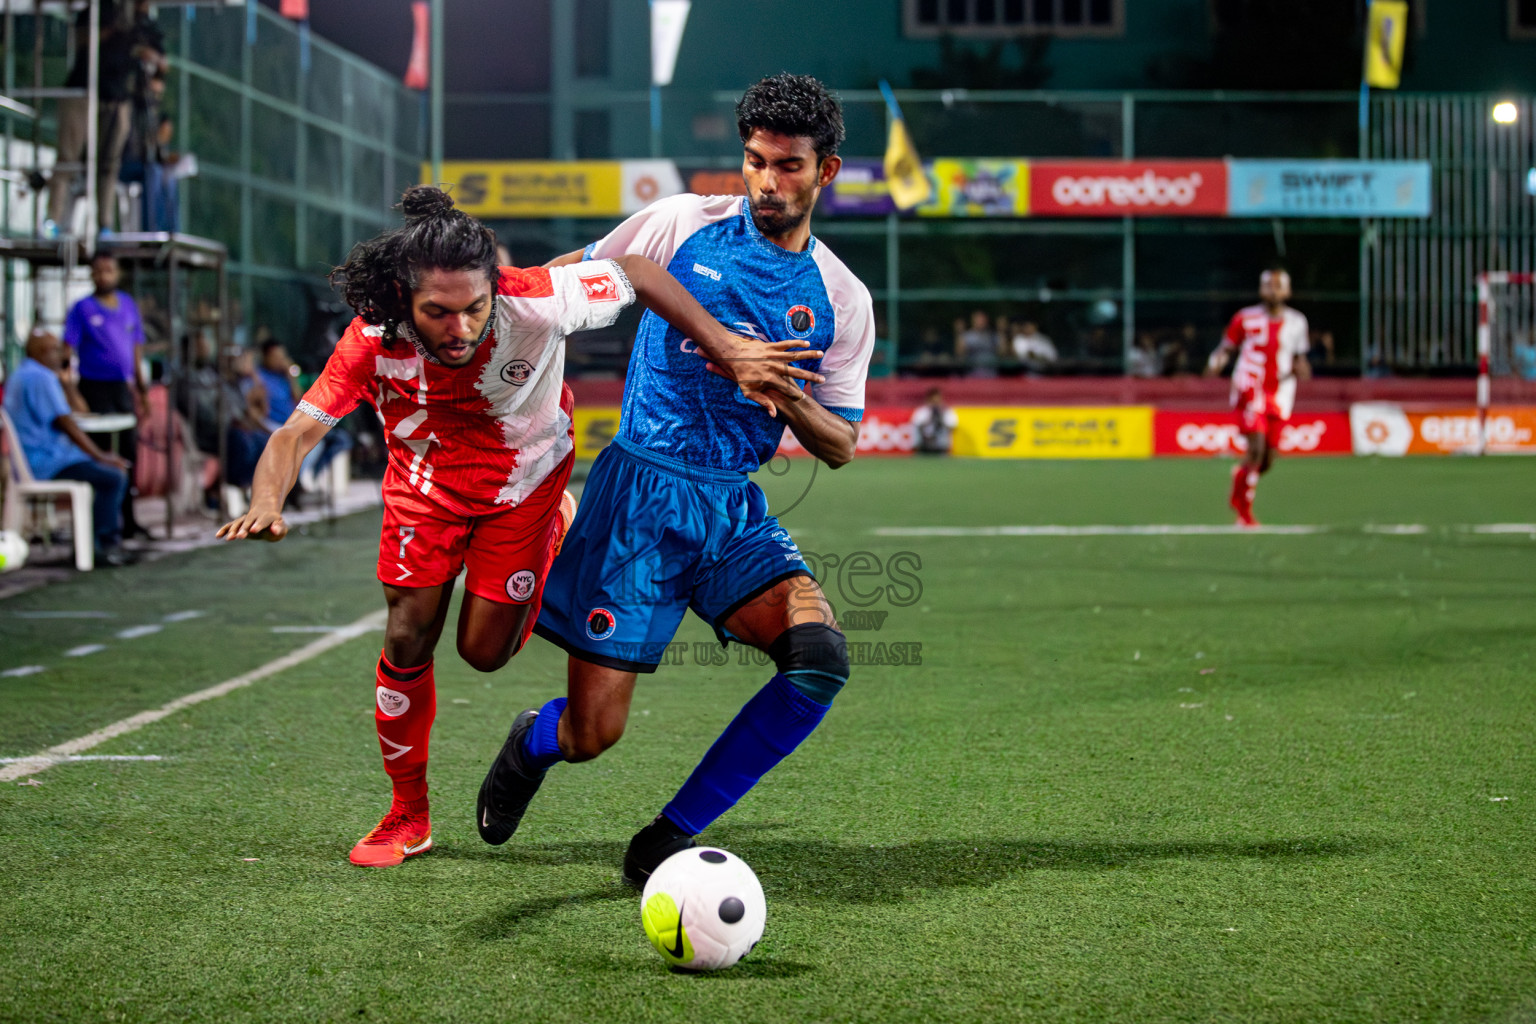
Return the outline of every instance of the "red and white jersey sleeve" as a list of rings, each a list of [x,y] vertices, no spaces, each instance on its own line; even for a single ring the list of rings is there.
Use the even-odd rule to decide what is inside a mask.
[[[1232,398],[1234,406],[1244,403],[1249,395],[1260,394],[1272,397],[1282,418],[1289,418],[1293,407],[1296,389],[1295,360],[1309,350],[1309,329],[1306,317],[1295,309],[1285,308],[1280,318],[1272,318],[1261,304],[1239,310],[1232,319],[1224,335],[1225,340],[1239,347],[1232,379]]]
[[[378,370],[378,347],[384,329],[365,324],[361,319],[354,319],[338,343],[321,373],[305,394],[296,409],[328,426],[334,426],[363,402],[372,400],[376,391],[375,381]]]
[[[706,196],[682,194],[661,199],[623,221],[607,235],[588,245],[584,251],[584,260],[609,259],[628,254],[643,256],[667,269],[678,249],[694,234],[707,225],[736,216],[741,208],[742,196]]]
[[[630,283],[616,263],[602,261],[553,270],[502,268],[486,333],[469,364],[456,368],[445,367],[428,354],[407,324],[395,336],[355,319],[298,409],[330,425],[365,400],[375,407],[384,431],[391,475],[455,514],[471,517],[492,514],[516,505],[533,492],[572,450],[569,394],[563,379],[566,334],[611,324],[635,296]]]

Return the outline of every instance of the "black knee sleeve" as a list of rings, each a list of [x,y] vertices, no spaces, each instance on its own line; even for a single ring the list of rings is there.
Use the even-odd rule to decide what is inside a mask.
[[[787,630],[769,646],[767,651],[780,672],[806,697],[822,705],[829,705],[846,682],[850,669],[845,636],[835,628],[819,622],[796,625]]]

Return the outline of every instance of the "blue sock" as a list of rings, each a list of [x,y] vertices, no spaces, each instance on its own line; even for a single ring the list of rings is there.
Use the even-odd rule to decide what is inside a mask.
[[[531,729],[525,734],[524,745],[525,764],[541,771],[564,759],[558,743],[558,722],[567,703],[567,697],[557,697],[543,705]]]
[[[795,749],[817,726],[830,707],[809,699],[783,675],[778,673],[748,702],[723,732],[663,812],[671,821],[688,832],[698,834],[745,795],[761,777]]]

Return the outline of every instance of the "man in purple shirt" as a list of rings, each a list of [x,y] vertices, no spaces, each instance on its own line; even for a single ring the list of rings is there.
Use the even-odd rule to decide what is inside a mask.
[[[32,475],[41,480],[66,479],[90,483],[94,492],[93,523],[98,561],[116,566],[133,560],[119,546],[121,530],[120,508],[127,485],[128,462],[118,455],[102,451],[76,424],[59,373],[62,363],[62,347],[57,337],[40,331],[27,340],[26,355],[7,384],[3,407],[12,424]]]
[[[79,354],[79,392],[94,414],[131,413],[146,419],[148,410],[143,369],[144,332],[137,305],[130,295],[117,289],[121,271],[115,258],[108,253],[97,252],[90,265],[95,293],[80,300],[69,310],[64,329],[64,343]],[[122,514],[124,537],[147,536],[147,532],[136,522],[133,505],[134,490],[130,471],[130,485],[123,499]],[[130,463],[136,461],[137,429],[129,429],[118,434],[117,451]],[[113,446],[109,436],[97,435],[92,440],[103,449]]]

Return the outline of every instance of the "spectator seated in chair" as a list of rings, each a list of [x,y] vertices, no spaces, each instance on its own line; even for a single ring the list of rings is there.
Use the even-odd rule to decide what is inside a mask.
[[[128,460],[99,448],[76,423],[61,373],[64,349],[56,335],[35,331],[26,344],[26,358],[19,364],[6,389],[4,407],[13,424],[32,476],[40,480],[64,479],[87,482],[93,489],[93,517],[97,562],[120,567],[134,560],[121,546],[122,532],[121,506],[128,487]],[[84,411],[84,402],[78,402],[78,409]]]

